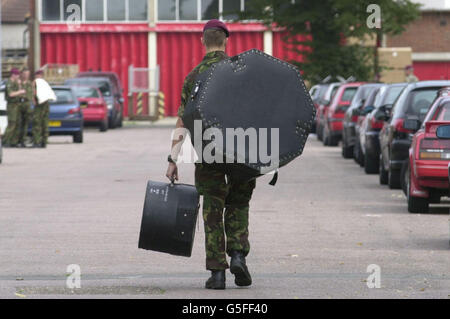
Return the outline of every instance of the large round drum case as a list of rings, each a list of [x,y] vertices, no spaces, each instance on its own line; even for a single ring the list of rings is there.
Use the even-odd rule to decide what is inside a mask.
[[[194,240],[196,223],[199,209],[199,195],[195,186],[183,184],[174,184],[149,181],[147,185],[139,241],[139,248],[172,254],[173,255],[190,257]]]
[[[266,154],[271,154],[273,148],[270,130],[279,129],[279,167],[283,166],[302,154],[304,146],[311,129],[315,115],[315,109],[311,98],[305,86],[298,68],[284,61],[277,59],[258,50],[254,49],[214,64],[207,70],[199,74],[196,79],[196,83],[188,100],[183,117],[184,126],[189,130],[192,142],[201,141],[204,149],[207,143],[202,137],[207,128],[218,128],[222,133],[224,140],[221,146],[223,150],[216,150],[226,158],[232,158],[237,164],[237,158],[241,159],[240,164],[243,174],[258,176],[264,173],[267,163],[262,163],[260,156],[256,162],[249,160],[250,151],[245,148],[245,154],[231,153],[226,148],[226,132],[227,128],[236,129],[256,129],[259,137],[262,129],[266,130],[268,138],[266,142],[260,140],[256,145],[258,155],[262,146],[267,150]],[[194,123],[198,119],[202,124],[202,132],[194,131]],[[202,151],[194,144],[197,154]],[[246,163],[241,163],[243,157]],[[202,134],[199,140],[198,134]]]

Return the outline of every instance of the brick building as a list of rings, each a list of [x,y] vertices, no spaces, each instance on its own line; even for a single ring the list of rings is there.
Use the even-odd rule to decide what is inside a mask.
[[[423,0],[418,2],[423,4],[421,15],[419,19],[407,26],[406,31],[400,35],[393,37],[387,37],[384,44],[388,47],[411,47],[413,52],[412,57],[416,75],[422,80],[443,79],[450,79],[450,1],[440,0]]]

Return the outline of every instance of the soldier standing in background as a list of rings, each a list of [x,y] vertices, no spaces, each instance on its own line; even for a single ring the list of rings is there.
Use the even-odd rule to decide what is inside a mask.
[[[249,252],[250,248],[248,237],[249,202],[256,184],[256,180],[246,181],[237,181],[237,177],[232,174],[224,173],[224,164],[217,164],[195,163],[195,183],[199,194],[203,196],[203,213],[205,232],[206,268],[211,271],[211,276],[204,285],[206,289],[225,289],[225,270],[230,268],[231,273],[235,275],[235,283],[239,286],[251,286],[252,280],[247,268],[245,259]],[[206,48],[206,55],[198,66],[193,69],[186,78],[183,86],[177,124],[178,129],[184,127],[182,118],[188,99],[195,84],[195,79],[197,75],[209,69],[213,64],[228,58],[225,52],[229,32],[225,24],[218,20],[211,20],[205,26],[203,32],[202,43]],[[178,169],[176,164],[177,150],[175,145],[181,145],[184,136],[172,143],[172,154],[168,157],[169,165],[166,175],[171,181],[178,180]],[[231,257],[230,267],[228,264],[226,253]]]
[[[30,80],[30,72],[27,68],[23,68],[21,75],[21,81],[22,89],[26,92],[24,96],[22,96],[18,109],[17,115],[18,119],[17,123],[18,135],[18,143],[19,147],[25,147],[25,143],[28,131],[29,124],[31,113],[31,103],[33,99],[33,90],[32,83]]]
[[[417,82],[420,80],[414,74],[414,69],[412,65],[409,65],[405,67],[405,82],[410,83]]]
[[[38,70],[35,74],[35,80],[33,83],[33,102],[35,106],[34,109],[32,119],[32,130],[33,148],[44,148],[46,147],[49,134],[48,124],[49,114],[49,106],[50,96],[54,94],[49,85],[44,79],[42,70]]]
[[[25,96],[26,92],[21,87],[20,72],[17,68],[13,68],[10,73],[12,73],[6,87],[7,112],[8,124],[6,131],[5,130],[4,145],[6,147],[17,147],[19,141],[18,130],[18,114],[21,99]]]

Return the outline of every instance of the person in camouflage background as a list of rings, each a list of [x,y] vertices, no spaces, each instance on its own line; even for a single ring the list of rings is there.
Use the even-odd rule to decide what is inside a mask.
[[[38,148],[44,148],[46,147],[49,134],[48,124],[49,118],[49,110],[50,106],[48,101],[38,104],[37,100],[36,91],[36,86],[34,81],[33,88],[33,97],[35,106],[33,111],[32,120],[32,131],[33,147]],[[43,78],[43,70],[38,70],[35,74],[36,79]]]
[[[199,194],[203,196],[203,214],[205,233],[206,268],[211,271],[211,276],[204,285],[206,289],[225,289],[225,270],[230,268],[231,273],[235,275],[235,283],[239,286],[249,286],[252,282],[251,276],[246,265],[245,258],[250,250],[248,224],[249,226],[249,202],[256,184],[256,180],[246,181],[238,181],[238,176],[225,173],[226,168],[221,166],[226,164],[217,164],[195,163],[195,183]],[[183,128],[182,116],[189,97],[194,86],[197,75],[209,69],[213,64],[228,58],[225,51],[229,31],[224,23],[218,20],[211,20],[204,26],[202,41],[206,48],[206,54],[201,63],[189,73],[184,82],[181,95],[181,104],[178,111],[178,117],[177,128]],[[178,170],[175,159],[169,156],[169,166],[166,176],[171,180],[178,180]],[[173,141],[172,149],[181,144],[183,137]],[[230,266],[227,261],[227,253],[231,257]]]
[[[21,79],[22,87],[26,93],[21,99],[17,112],[17,127],[18,143],[20,147],[25,147],[25,143],[28,131],[29,123],[31,115],[31,103],[33,99],[33,92],[32,83],[30,80],[30,72],[27,68],[23,68],[21,75]]]
[[[17,147],[19,141],[18,128],[18,114],[21,100],[26,93],[21,87],[20,77],[20,73],[18,69],[14,68],[11,71],[11,76],[6,86],[7,113],[8,122],[8,126],[5,132],[4,141],[5,147]]]

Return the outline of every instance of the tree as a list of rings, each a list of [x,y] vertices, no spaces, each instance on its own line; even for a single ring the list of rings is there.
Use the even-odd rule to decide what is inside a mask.
[[[275,26],[285,28],[288,34],[284,41],[290,44],[307,46],[309,50],[303,50],[304,61],[296,63],[304,73],[304,78],[315,84],[328,75],[334,77],[341,76],[345,78],[353,76],[362,81],[373,80],[376,74],[380,73],[376,51],[373,47],[364,46],[361,41],[370,37],[375,38],[379,43],[382,33],[392,35],[401,33],[407,24],[419,17],[419,5],[406,0],[296,0],[246,0],[246,12],[241,15],[241,19],[256,19],[260,20],[269,27]],[[372,27],[377,21],[378,8],[379,9],[381,28]],[[297,35],[306,35],[303,40],[295,40]],[[349,39],[354,39],[350,43]]]

